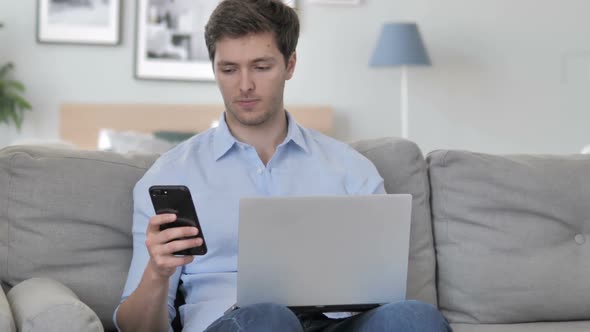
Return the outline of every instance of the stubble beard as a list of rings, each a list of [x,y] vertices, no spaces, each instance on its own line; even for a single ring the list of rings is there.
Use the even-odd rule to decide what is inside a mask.
[[[256,116],[252,117],[249,111],[241,111],[237,110],[237,106],[233,105],[226,105],[226,109],[239,124],[245,127],[253,127],[260,126],[267,122],[281,111],[280,102],[275,101],[261,113]]]

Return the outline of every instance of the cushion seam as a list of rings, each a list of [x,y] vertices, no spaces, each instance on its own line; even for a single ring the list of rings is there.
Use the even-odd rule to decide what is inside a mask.
[[[448,219],[447,217],[448,215],[445,210],[444,207],[449,206],[446,204],[448,204],[447,200],[448,198],[446,194],[444,193],[448,190],[447,189],[442,183],[439,183],[439,184],[441,195],[441,202],[444,204],[441,204],[441,209],[443,217],[444,215],[443,219],[447,220],[447,232],[446,237],[448,240]],[[446,167],[447,159],[446,161],[449,151],[446,151],[442,157],[440,166],[445,167]]]
[[[436,307],[438,308],[438,296],[437,273],[437,265],[436,252],[434,238],[434,228],[432,214],[430,206],[430,199],[431,195],[429,181],[424,181],[428,179],[428,171],[426,163],[422,157],[422,164],[420,170],[424,176],[419,177],[422,182],[423,189],[426,196],[422,202],[422,206],[426,212],[426,217],[430,217],[430,220],[428,222],[431,228],[430,233],[430,242],[431,246],[429,249],[434,264],[433,271],[433,275],[434,281],[433,285],[434,291],[434,298]],[[417,158],[420,159],[420,153]]]
[[[34,159],[41,159],[41,158],[53,160],[64,159],[84,160],[88,161],[99,162],[111,164],[127,166],[133,168],[146,170],[150,167],[142,167],[134,165],[128,163],[112,161],[92,158],[86,158],[67,156],[62,156],[58,158],[50,156],[41,156],[41,157],[33,155],[23,151],[20,151],[15,153],[11,160],[18,155],[23,154],[28,156]]]
[[[363,153],[363,154],[372,152],[372,151],[383,148],[383,145],[389,145],[387,144],[382,143],[378,146],[374,146],[370,148],[360,150],[356,150],[358,151]],[[389,142],[384,142],[387,143]]]
[[[436,242],[434,242],[435,256],[436,263],[435,267],[436,269],[436,279],[437,301],[438,306],[442,311],[441,303],[440,284],[441,282],[439,272],[439,267],[437,251]],[[441,202],[440,206],[444,207],[446,204],[445,186],[441,183],[438,183],[439,190],[441,198]],[[449,242],[448,229],[448,220],[444,212],[444,208],[440,208],[443,213],[441,213],[443,219],[439,221],[446,224],[444,237],[447,242]],[[434,221],[435,221],[434,214],[434,206],[431,205],[431,213],[433,232],[433,242],[436,235]],[[446,159],[449,151],[445,151],[441,159],[439,166],[446,167]],[[432,178],[429,178],[431,189],[433,185]],[[443,308],[448,311],[455,312],[451,309],[447,308]]]
[[[16,156],[16,154],[9,159],[8,166],[8,186],[7,190],[8,194],[5,210],[6,209],[5,213],[7,221],[6,245],[7,247],[5,261],[5,265],[6,272],[5,270],[6,279],[9,280],[11,279],[10,273],[11,269],[9,267],[9,260],[11,248],[10,244],[11,226],[12,226],[11,217],[9,214],[12,195],[12,186],[13,176],[10,171],[12,169],[14,160]]]
[[[82,309],[86,308],[80,300],[78,303],[69,303],[53,304],[51,308],[35,315],[35,316],[26,319],[26,323],[27,322],[31,323],[32,326],[34,326],[34,320],[38,318],[40,315],[52,312],[53,311],[57,308],[67,306],[73,306]],[[97,332],[98,331],[100,331],[99,325],[98,327],[97,324],[91,324],[98,328]],[[96,313],[92,312],[96,318]],[[32,330],[27,330],[27,332],[31,331]],[[96,319],[93,320],[96,322]]]

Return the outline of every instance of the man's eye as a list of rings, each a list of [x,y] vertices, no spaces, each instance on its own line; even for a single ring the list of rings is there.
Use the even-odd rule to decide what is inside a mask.
[[[235,69],[233,68],[222,68],[222,73],[227,74],[229,74],[235,72]]]
[[[256,66],[255,69],[259,71],[266,71],[270,69],[270,67],[268,66]]]

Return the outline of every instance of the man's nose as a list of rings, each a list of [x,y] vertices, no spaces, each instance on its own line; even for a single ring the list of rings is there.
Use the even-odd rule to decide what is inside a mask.
[[[241,92],[245,93],[246,92],[252,91],[255,89],[255,85],[251,75],[248,71],[244,70],[246,71],[242,71],[240,79],[240,88]]]

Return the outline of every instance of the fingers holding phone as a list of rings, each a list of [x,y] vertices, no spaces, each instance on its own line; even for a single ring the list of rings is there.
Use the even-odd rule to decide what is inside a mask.
[[[181,255],[185,255],[186,252],[193,248],[197,248],[203,246],[203,241],[202,237],[199,237],[199,228],[190,225],[173,227],[167,227],[166,224],[159,226],[160,233],[158,235],[158,242],[165,243],[164,248],[164,254]],[[176,217],[176,221],[171,222],[178,222],[178,217]]]
[[[169,277],[175,272],[177,267],[190,263],[194,260],[194,256],[178,256],[174,255],[175,252],[188,249],[202,244],[202,239],[194,237],[198,233],[198,229],[192,226],[171,228],[160,231],[160,226],[167,223],[173,223],[176,219],[176,215],[172,214],[161,214],[150,218],[146,235],[146,239],[145,243],[150,256],[150,262],[160,276]]]

